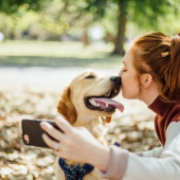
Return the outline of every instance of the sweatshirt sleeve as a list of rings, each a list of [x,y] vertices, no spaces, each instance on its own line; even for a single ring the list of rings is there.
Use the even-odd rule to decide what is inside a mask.
[[[141,153],[142,156],[147,157],[154,157],[159,158],[163,150],[163,148],[161,145],[160,147],[156,147],[151,150],[147,151]]]
[[[105,178],[112,180],[140,180],[144,179],[149,180],[157,180],[161,179],[166,180],[179,180],[180,178],[180,122],[172,122],[168,127],[166,134],[167,140],[166,138],[166,143],[163,149],[162,150],[158,149],[158,155],[157,157],[153,156],[147,157],[144,156],[142,157],[135,154],[134,153],[126,152],[120,148],[111,148],[112,153],[111,154],[111,158],[109,166],[109,168],[106,172],[102,174],[102,177]]]
[[[114,145],[111,145],[110,148],[110,160],[108,170],[105,172],[101,172],[101,177],[106,179],[113,180],[122,180],[123,177],[126,171],[128,160],[128,155],[129,155],[128,151],[118,147]]]

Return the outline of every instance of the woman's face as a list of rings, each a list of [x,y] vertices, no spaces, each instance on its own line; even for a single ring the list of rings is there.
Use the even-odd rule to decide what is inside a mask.
[[[136,99],[138,98],[140,86],[137,75],[139,75],[138,74],[134,66],[133,65],[133,55],[132,48],[134,47],[131,47],[126,53],[123,59],[123,67],[120,72],[119,75],[121,77],[122,83],[122,94],[124,98],[131,99]]]

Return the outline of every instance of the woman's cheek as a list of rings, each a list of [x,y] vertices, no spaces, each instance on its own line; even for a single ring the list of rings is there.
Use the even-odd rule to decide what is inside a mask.
[[[129,93],[129,88],[122,88],[122,96],[127,99],[131,99],[132,97],[132,95],[130,91]]]
[[[123,76],[122,75],[121,80],[122,88],[124,88],[124,87],[126,83],[126,82]]]
[[[122,95],[125,99],[124,91],[122,88]]]
[[[128,82],[129,81],[126,81],[122,80],[122,95],[123,97],[128,99],[131,98],[131,87]]]
[[[122,96],[125,97],[126,95],[126,86],[124,82],[123,81],[122,79],[122,90],[121,88],[122,92]]]

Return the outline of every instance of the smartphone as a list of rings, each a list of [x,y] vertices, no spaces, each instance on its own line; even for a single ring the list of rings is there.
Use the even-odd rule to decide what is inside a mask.
[[[61,131],[62,133],[62,130],[58,128],[54,121],[47,121],[38,119],[36,120],[28,119],[24,119],[21,121],[22,133],[22,138],[25,145],[32,146],[47,148],[51,148],[48,146],[47,146],[42,137],[42,134],[47,134],[52,140],[56,141],[58,140],[56,140],[45,132],[41,127],[40,124],[42,122],[46,122],[50,123],[53,127]]]

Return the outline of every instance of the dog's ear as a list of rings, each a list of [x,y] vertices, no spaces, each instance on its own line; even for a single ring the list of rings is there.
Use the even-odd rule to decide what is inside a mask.
[[[109,123],[111,122],[112,118],[112,116],[104,116],[102,117],[101,117],[104,122]]]
[[[69,121],[70,124],[74,124],[77,118],[77,114],[75,109],[71,101],[70,92],[70,87],[66,88],[62,95],[62,96],[61,100],[60,100],[57,108],[59,113],[63,115],[64,118],[68,121]]]

